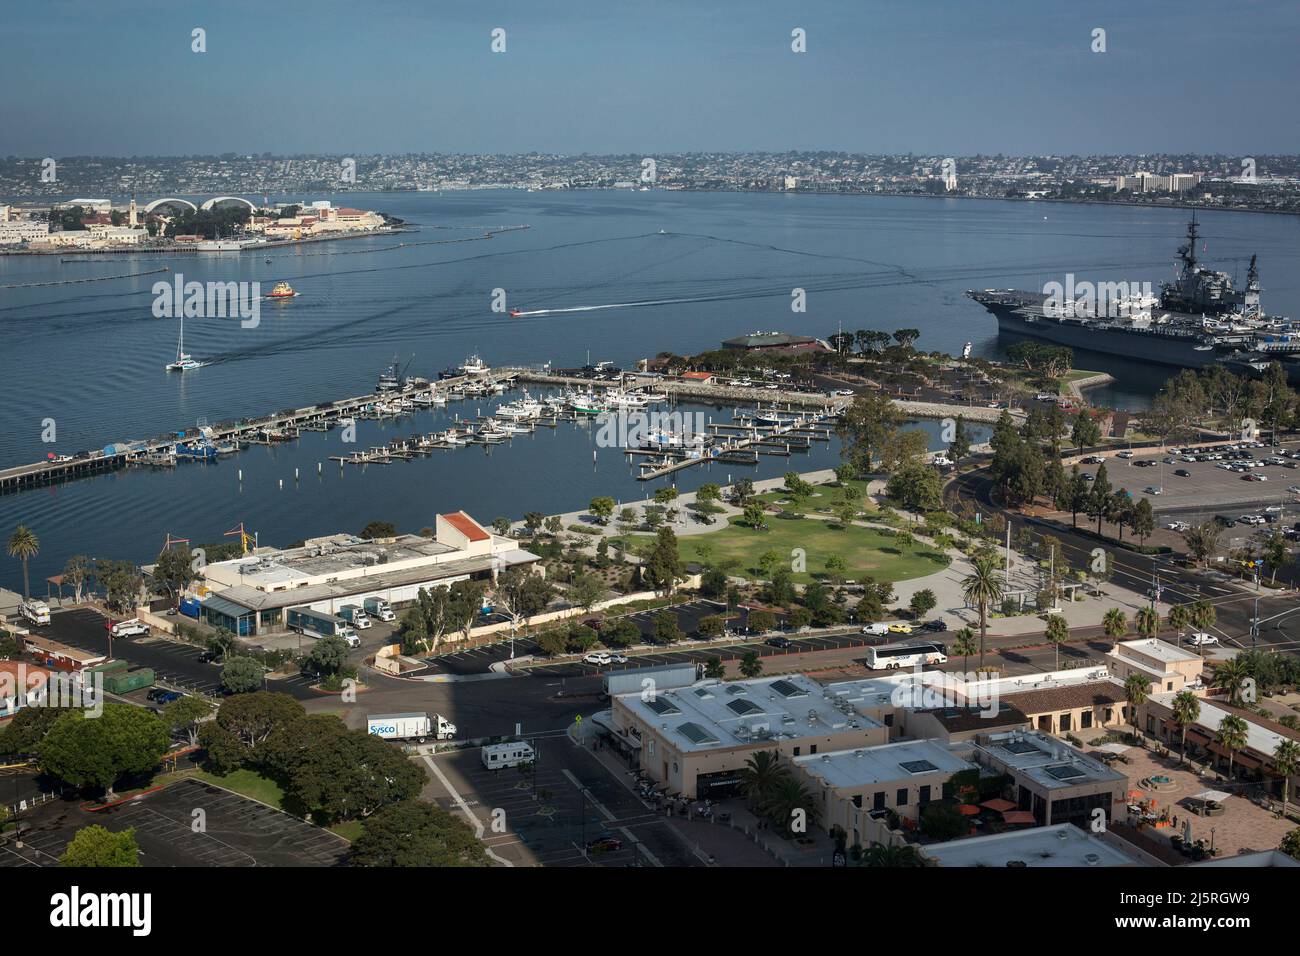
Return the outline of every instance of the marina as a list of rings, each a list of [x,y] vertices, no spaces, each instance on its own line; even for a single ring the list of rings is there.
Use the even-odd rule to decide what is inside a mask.
[[[589,422],[610,415],[627,415],[662,403],[700,398],[703,390],[713,402],[749,400],[754,390],[715,386],[703,387],[631,375],[617,386],[593,390],[591,381],[523,367],[489,368],[475,355],[453,375],[435,381],[409,377],[396,359],[379,377],[375,392],[237,421],[209,425],[205,421],[163,437],[109,444],[99,449],[0,470],[0,494],[18,492],[130,466],[171,467],[185,461],[205,461],[234,454],[252,445],[275,445],[296,440],[304,433],[355,427],[357,420],[396,420],[417,411],[502,394],[525,382],[551,388],[553,393],[535,399],[525,390],[519,400],[503,404],[488,416],[478,412],[437,433],[417,434],[384,445],[328,457],[340,465],[387,464],[458,447],[501,444],[540,428]],[[639,481],[652,480],[708,460],[752,465],[759,455],[788,455],[809,449],[812,440],[830,441],[831,423],[847,400],[805,393],[759,393],[773,404],[748,411],[734,410],[731,423],[707,422],[707,433],[663,433],[626,450],[629,457],[639,459]],[[202,367],[183,351],[183,328],[175,362],[167,366],[168,371]]]

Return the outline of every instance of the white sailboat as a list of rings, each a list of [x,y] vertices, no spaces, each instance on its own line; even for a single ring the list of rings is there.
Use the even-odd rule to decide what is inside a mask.
[[[166,365],[166,371],[185,371],[200,368],[205,364],[194,359],[188,354],[183,352],[183,315],[180,322],[177,356],[175,361]]]

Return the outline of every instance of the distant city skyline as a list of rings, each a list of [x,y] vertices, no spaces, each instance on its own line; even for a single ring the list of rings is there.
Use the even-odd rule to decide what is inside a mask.
[[[1237,17],[1207,3],[1149,2],[1137,9],[1118,0],[1076,5],[1013,0],[987,6],[959,0],[892,0],[850,5],[817,0],[794,7],[769,0],[701,5],[675,0],[616,8],[591,0],[539,6],[521,1],[428,4],[409,0],[254,3],[244,0],[194,8],[148,0],[114,5],[60,0],[9,10],[0,76],[10,91],[1,113],[8,155],[34,156],[351,153],[617,153],[827,150],[867,153],[1058,155],[1185,153],[1244,155],[1300,152],[1300,121],[1294,99],[1275,95],[1300,83],[1291,40],[1300,30],[1300,8],[1277,0],[1259,0]],[[792,52],[791,30],[806,30],[806,53]],[[493,53],[491,31],[504,29],[505,53]],[[203,29],[206,53],[192,52],[192,30]],[[1092,52],[1096,29],[1105,30],[1105,53]]]

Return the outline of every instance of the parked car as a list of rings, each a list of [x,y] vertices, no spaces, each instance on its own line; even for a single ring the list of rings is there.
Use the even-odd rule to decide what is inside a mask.
[[[1162,494],[1162,488],[1155,486],[1148,486],[1143,490],[1146,495],[1157,496]]]
[[[1192,473],[1189,470],[1180,468],[1174,471],[1174,475],[1179,477],[1190,478]]]
[[[927,622],[922,626],[924,630],[935,632],[942,632],[947,631],[948,627],[947,623],[942,619],[937,618]]]
[[[1195,632],[1188,635],[1187,642],[1193,646],[1207,646],[1216,645],[1220,642],[1216,636],[1203,632]]]
[[[589,852],[609,852],[621,850],[623,846],[622,841],[616,838],[607,836],[594,839],[587,842],[586,849]]]
[[[889,633],[910,634],[913,632],[913,626],[905,622],[894,622],[889,625]]]
[[[1096,455],[1092,455],[1082,458],[1080,461],[1081,464],[1086,464],[1091,465],[1103,463],[1104,459],[1101,457]]]
[[[218,652],[210,650],[205,650],[199,654],[197,659],[199,663],[213,663],[220,659],[220,655]]]
[[[885,622],[876,622],[866,625],[861,629],[861,633],[865,635],[880,636],[887,635],[890,631],[890,625]]]
[[[1130,450],[1126,450],[1118,453],[1116,457],[1123,459],[1130,459],[1134,458],[1135,453]]]
[[[766,640],[765,643],[769,646],[782,649],[788,648],[792,646],[791,642],[788,638],[781,636],[776,636]]]
[[[609,653],[601,651],[587,653],[583,658],[583,662],[599,666],[608,665],[612,663],[612,658]]]
[[[160,705],[165,705],[174,701],[181,699],[184,695],[178,692],[156,687],[148,691],[146,695],[147,699]]]

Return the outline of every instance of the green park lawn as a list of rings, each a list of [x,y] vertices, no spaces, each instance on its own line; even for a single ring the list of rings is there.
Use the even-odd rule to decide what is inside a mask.
[[[785,519],[768,516],[768,530],[755,530],[733,518],[725,529],[679,537],[679,554],[684,562],[703,562],[726,569],[729,573],[754,579],[767,577],[758,567],[760,557],[770,549],[790,562],[793,549],[802,548],[806,554],[806,571],[792,575],[796,583],[807,583],[823,575],[827,557],[839,554],[846,563],[845,578],[858,581],[869,574],[878,581],[895,582],[931,574],[947,566],[948,558],[928,544],[918,543],[900,550],[894,539],[876,529],[854,526],[842,528],[835,522],[816,519]],[[635,535],[625,539],[638,554],[646,554],[653,546],[654,536]],[[708,547],[707,557],[700,555],[699,546]],[[729,559],[736,561],[735,567],[726,567]],[[818,499],[809,499],[814,509]]]

